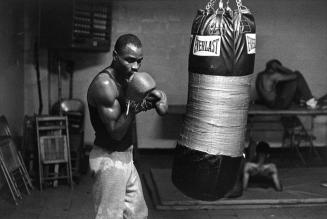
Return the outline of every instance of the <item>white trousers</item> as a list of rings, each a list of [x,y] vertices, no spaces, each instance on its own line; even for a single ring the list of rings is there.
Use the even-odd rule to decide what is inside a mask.
[[[144,198],[140,179],[133,162],[133,148],[132,146],[124,152],[109,152],[99,147],[94,146],[89,157],[90,168],[94,175],[94,179],[95,179],[92,192],[95,206],[96,219],[135,219],[147,218],[148,210]]]

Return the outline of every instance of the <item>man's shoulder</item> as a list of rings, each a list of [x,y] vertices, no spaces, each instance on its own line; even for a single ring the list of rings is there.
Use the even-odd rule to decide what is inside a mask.
[[[279,73],[275,71],[274,72],[265,70],[262,71],[257,74],[257,75],[256,79],[260,81],[265,80],[263,81],[271,80],[272,80],[272,81],[276,79],[277,76],[278,78]]]
[[[109,90],[114,89],[116,89],[116,84],[112,77],[106,71],[102,71],[96,75],[90,86],[90,88],[101,91],[109,89]]]
[[[265,70],[261,71],[257,73],[258,77],[260,75],[268,74],[269,73]]]
[[[91,102],[95,102],[93,101],[100,102],[105,102],[109,101],[110,102],[114,100],[118,94],[117,93],[117,87],[115,82],[112,77],[109,76],[108,73],[104,72],[100,72],[93,80],[88,90],[88,100]]]

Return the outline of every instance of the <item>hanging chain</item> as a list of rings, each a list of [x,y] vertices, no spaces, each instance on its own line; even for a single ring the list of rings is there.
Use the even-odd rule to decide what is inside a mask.
[[[217,0],[210,0],[206,6],[206,10],[208,10],[212,9],[217,12],[217,11],[221,10],[219,11],[225,11],[223,5],[223,0],[220,0],[219,3],[219,8],[216,10],[215,10],[214,5],[215,4]]]
[[[229,6],[229,0],[227,0],[226,5],[226,9],[227,11],[231,11],[231,8]]]
[[[248,10],[247,7],[242,4],[242,0],[236,0],[236,3],[239,11],[244,10]]]
[[[215,4],[216,0],[211,0],[207,3],[206,8],[206,10],[209,10],[210,8],[214,9],[213,6]]]
[[[219,9],[223,9],[223,4],[222,0],[220,0],[219,3]]]
[[[242,5],[242,1],[240,0],[236,0],[236,3],[239,10],[241,9]]]
[[[242,1],[240,0],[236,0],[236,3],[238,7],[241,6],[242,6]]]
[[[206,10],[210,10],[211,9],[215,10],[214,8],[214,4],[215,4],[217,0],[211,0],[207,3],[206,8]],[[238,9],[241,10],[247,9],[244,5],[243,7],[242,0],[235,0],[236,4]],[[223,1],[221,0],[219,2],[219,9],[217,10],[224,10],[223,5]],[[226,4],[226,8],[227,10],[231,10],[229,6],[229,0],[227,0]]]

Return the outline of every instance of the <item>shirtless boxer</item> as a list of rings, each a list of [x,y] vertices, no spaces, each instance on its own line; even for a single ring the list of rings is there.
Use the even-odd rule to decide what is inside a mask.
[[[95,137],[94,146],[89,156],[90,168],[95,177],[93,188],[93,195],[96,214],[96,218],[111,218],[115,219],[122,218],[147,218],[148,210],[143,195],[140,178],[133,163],[132,150],[133,151],[131,126],[136,114],[140,112],[149,110],[154,108],[159,115],[164,115],[167,111],[167,99],[165,93],[155,88],[155,82],[149,74],[138,72],[143,59],[142,48],[142,44],[137,36],[130,34],[126,34],[119,37],[115,45],[113,53],[113,59],[111,65],[95,76],[88,89],[87,98],[91,122],[95,132]]]
[[[267,142],[259,142],[256,147],[256,155],[254,159],[254,160],[246,162],[244,167],[243,174],[243,190],[247,189],[250,177],[254,176],[265,177],[265,178],[273,180],[275,188],[278,191],[282,191],[282,186],[278,177],[278,173],[276,165],[273,163],[268,162],[269,152],[270,148]]]
[[[269,107],[275,109],[286,109],[293,103],[297,103],[304,102],[308,108],[314,109],[318,107],[318,101],[314,98],[308,85],[305,79],[302,74],[298,71],[293,71],[283,66],[281,62],[276,59],[274,59],[267,62],[265,70],[259,73],[256,79],[256,89],[258,94],[259,100]]]

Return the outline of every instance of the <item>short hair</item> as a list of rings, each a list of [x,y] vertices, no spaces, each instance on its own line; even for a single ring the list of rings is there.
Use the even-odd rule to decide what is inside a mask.
[[[256,151],[257,155],[259,153],[267,154],[266,155],[270,153],[270,147],[268,143],[263,141],[262,141],[258,142],[258,143],[256,147]]]
[[[117,53],[119,53],[124,49],[127,44],[132,44],[140,48],[141,46],[142,48],[142,44],[140,40],[136,35],[130,34],[124,34],[119,37],[116,42],[114,48]]]
[[[266,64],[266,69],[270,69],[272,67],[273,63],[278,63],[276,64],[282,65],[282,63],[277,59],[271,59],[273,60],[269,60]]]

